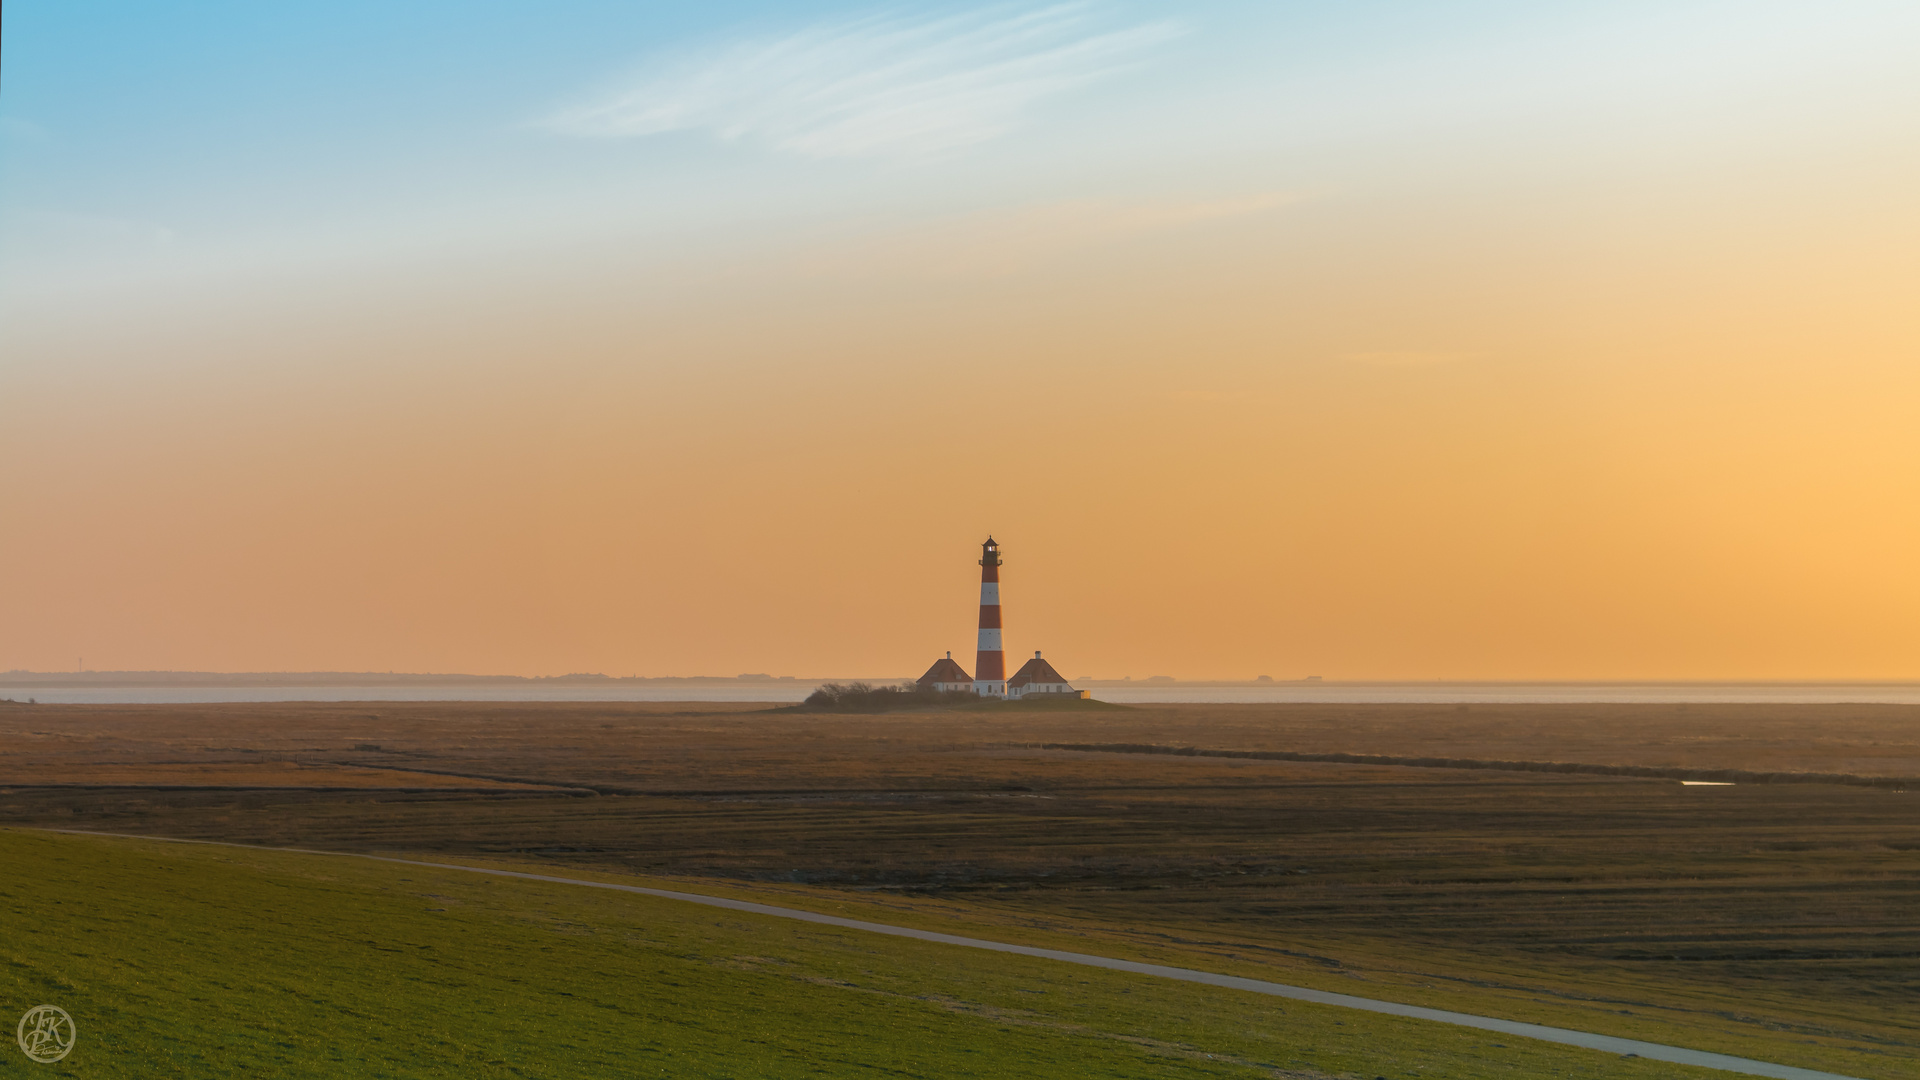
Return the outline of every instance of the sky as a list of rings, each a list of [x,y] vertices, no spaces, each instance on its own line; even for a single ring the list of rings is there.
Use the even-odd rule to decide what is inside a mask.
[[[1920,64],[1920,6],[1901,2],[1369,0],[920,4],[516,2],[275,4],[13,1],[0,20],[0,670],[436,671],[516,674],[914,676],[947,650],[971,664],[980,541],[1000,540],[1008,655],[1041,649],[1069,678],[1920,679]]]

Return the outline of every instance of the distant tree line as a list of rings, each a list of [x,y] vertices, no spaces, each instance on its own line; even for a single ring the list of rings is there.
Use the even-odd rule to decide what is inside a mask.
[[[811,710],[845,712],[878,712],[974,701],[978,696],[971,691],[940,691],[921,687],[912,682],[877,686],[862,681],[846,684],[828,683],[821,686],[805,699],[804,706]]]

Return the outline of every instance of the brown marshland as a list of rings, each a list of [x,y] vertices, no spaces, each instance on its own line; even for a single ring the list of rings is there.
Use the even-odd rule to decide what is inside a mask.
[[[713,704],[298,704],[0,707],[0,823],[541,865],[577,875],[636,875],[893,921],[966,926],[966,932],[1134,955],[1359,993],[1880,1075],[1920,1059],[1920,787],[1920,713],[1906,706],[1191,705],[956,708],[937,712],[846,716]],[[1738,771],[1773,781],[1698,788],[1651,776],[1194,756],[1137,751],[1198,749]],[[1783,782],[1813,771],[1851,782]],[[1129,753],[1059,748],[1123,744]]]

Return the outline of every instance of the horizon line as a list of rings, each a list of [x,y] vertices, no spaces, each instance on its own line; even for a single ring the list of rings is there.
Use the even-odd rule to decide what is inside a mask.
[[[1724,677],[1674,678],[1609,677],[1597,678],[1456,677],[1346,678],[1314,676],[1287,678],[1260,676],[1245,678],[1186,678],[1159,675],[1143,677],[1079,677],[1072,682],[1109,684],[1270,685],[1427,686],[1431,685],[1572,686],[1731,686],[1920,685],[1920,676],[1806,677],[1754,678]],[[913,681],[916,676],[802,676],[749,673],[734,675],[609,675],[597,672],[577,672],[555,675],[490,674],[447,672],[304,670],[215,671],[168,669],[85,669],[78,671],[38,671],[17,668],[0,672],[0,685],[9,677],[28,677],[36,680],[145,677],[252,679],[268,678],[387,679],[422,680],[433,679],[544,682],[572,680],[587,681],[703,681],[759,683],[774,682],[886,682]]]

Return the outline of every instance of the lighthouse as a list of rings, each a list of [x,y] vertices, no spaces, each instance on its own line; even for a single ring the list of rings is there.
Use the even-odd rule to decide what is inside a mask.
[[[976,693],[985,697],[1004,698],[1007,690],[1001,635],[1001,613],[999,595],[999,568],[1001,560],[996,542],[990,535],[983,545],[981,591],[977,657],[973,686]]]

